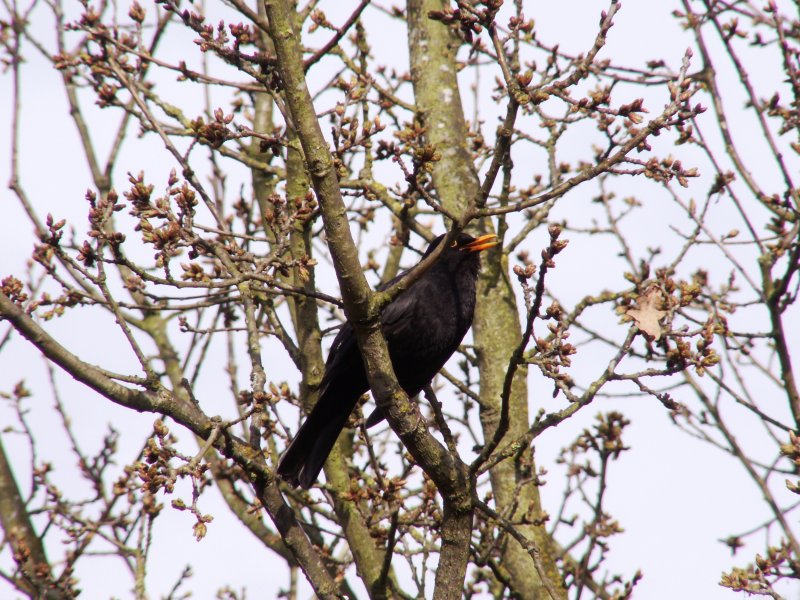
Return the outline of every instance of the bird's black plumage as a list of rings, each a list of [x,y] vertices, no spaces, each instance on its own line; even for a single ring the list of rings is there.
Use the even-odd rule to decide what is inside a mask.
[[[399,383],[410,397],[417,395],[433,378],[455,351],[472,323],[476,297],[476,283],[479,266],[479,251],[495,245],[494,236],[483,236],[477,239],[462,232],[422,276],[386,306],[381,315],[381,329],[387,341],[390,357]],[[370,389],[354,332],[349,323],[345,323],[334,340],[330,350],[317,402],[281,459],[277,471],[278,475],[289,483],[308,488],[314,483],[359,397]],[[443,239],[443,234],[431,242],[423,258],[431,253]],[[382,420],[382,414],[377,409],[367,421],[370,426]],[[406,274],[403,273],[385,285],[386,288]]]

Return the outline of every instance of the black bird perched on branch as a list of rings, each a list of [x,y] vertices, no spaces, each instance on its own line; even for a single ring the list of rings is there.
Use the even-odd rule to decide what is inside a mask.
[[[420,278],[385,307],[381,315],[381,329],[387,341],[390,356],[398,382],[410,397],[417,395],[434,377],[456,350],[472,323],[476,298],[476,284],[479,266],[479,252],[497,244],[495,235],[486,235],[476,238],[462,232]],[[292,485],[299,485],[307,489],[314,483],[359,397],[370,389],[355,334],[349,323],[345,323],[334,340],[327,360],[318,400],[281,459],[276,473]],[[428,256],[446,236],[442,235],[431,242],[423,257]],[[372,426],[384,418],[377,409],[368,419],[367,425]],[[404,276],[405,272],[381,287],[386,288]]]

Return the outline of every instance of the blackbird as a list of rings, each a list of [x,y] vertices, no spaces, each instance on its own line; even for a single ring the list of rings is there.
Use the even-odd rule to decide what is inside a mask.
[[[434,377],[456,350],[472,323],[476,298],[476,283],[479,266],[479,252],[498,243],[494,235],[486,235],[476,238],[462,232],[423,275],[385,307],[381,315],[381,329],[386,339],[391,360],[398,381],[409,397],[416,396]],[[334,340],[330,350],[317,402],[280,460],[276,473],[288,483],[308,489],[315,481],[360,396],[370,389],[354,331],[349,323],[345,323]],[[432,241],[423,256],[424,260],[446,237],[441,235]],[[384,418],[377,408],[368,419],[367,426],[372,426]],[[406,271],[378,289],[384,289],[403,277]]]

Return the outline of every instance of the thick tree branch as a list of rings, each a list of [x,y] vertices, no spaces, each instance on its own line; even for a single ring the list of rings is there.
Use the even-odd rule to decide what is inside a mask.
[[[132,390],[110,379],[98,368],[83,361],[70,352],[48,334],[3,293],[0,293],[0,315],[44,354],[47,359],[58,365],[71,376],[118,405],[140,412],[149,412],[168,416],[204,440],[208,439],[214,429],[213,421],[190,401],[183,401],[162,388],[155,392]],[[287,545],[321,597],[336,598],[339,586],[332,578],[317,551],[313,548],[294,515],[276,488],[273,474],[264,461],[249,445],[226,431],[214,445],[225,456],[232,459],[247,472],[259,491],[259,496]]]

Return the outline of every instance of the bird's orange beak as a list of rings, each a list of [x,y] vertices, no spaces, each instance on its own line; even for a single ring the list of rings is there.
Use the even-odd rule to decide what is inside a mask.
[[[495,234],[488,234],[479,237],[472,242],[462,247],[470,252],[478,252],[498,245],[499,243]]]

